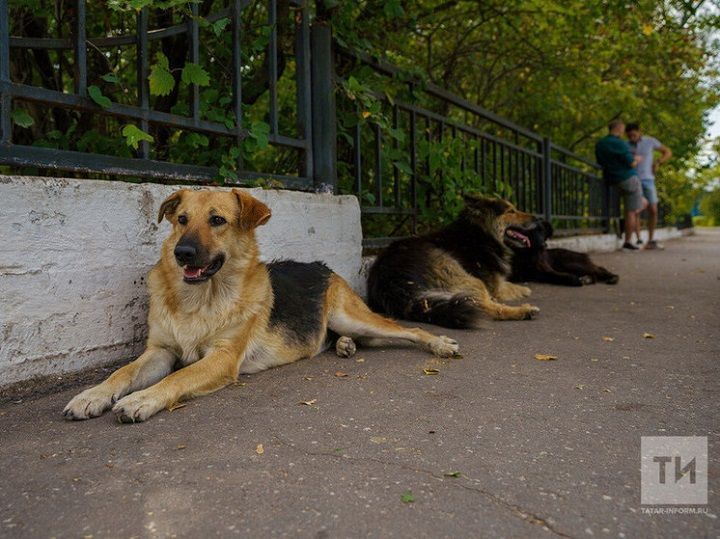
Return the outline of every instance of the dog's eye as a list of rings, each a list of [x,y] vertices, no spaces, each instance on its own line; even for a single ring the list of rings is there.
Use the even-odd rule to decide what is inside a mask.
[[[226,219],[220,216],[215,215],[217,216],[213,216],[210,218],[210,222],[211,226],[220,226],[226,223]]]
[[[188,221],[188,219],[186,215],[180,215],[177,220],[180,225],[186,225]]]

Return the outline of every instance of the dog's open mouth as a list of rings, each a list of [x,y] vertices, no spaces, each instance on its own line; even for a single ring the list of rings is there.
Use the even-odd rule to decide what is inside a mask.
[[[515,228],[507,228],[505,233],[506,239],[511,245],[520,248],[531,248],[531,241],[529,237],[525,234],[519,230]]]
[[[183,266],[183,280],[187,283],[200,283],[206,281],[221,269],[221,268],[224,263],[224,256],[219,254],[209,265],[202,267],[198,267],[187,265]]]

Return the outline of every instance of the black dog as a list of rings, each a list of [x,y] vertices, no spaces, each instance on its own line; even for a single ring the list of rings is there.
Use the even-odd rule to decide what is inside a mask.
[[[595,265],[587,254],[580,253],[565,249],[546,249],[546,240],[552,236],[553,230],[550,222],[538,220],[537,226],[533,227],[529,234],[530,242],[522,245],[513,244],[512,268],[510,280],[514,282],[522,282],[531,281],[568,286],[579,286],[601,282],[616,284],[619,280],[619,276],[600,266]]]

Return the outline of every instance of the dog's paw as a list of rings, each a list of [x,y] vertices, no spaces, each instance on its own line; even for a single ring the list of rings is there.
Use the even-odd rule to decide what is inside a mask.
[[[445,336],[437,336],[430,344],[430,348],[433,354],[439,357],[451,357],[459,352],[459,346],[457,341]]]
[[[520,297],[527,297],[531,295],[532,291],[529,287],[518,285],[517,288],[517,292]]]
[[[118,401],[112,409],[120,423],[129,423],[142,422],[158,412],[166,405],[161,399],[154,396],[146,390],[142,390],[131,394]]]
[[[538,307],[528,304],[524,304],[520,306],[525,312],[525,319],[527,320],[532,319],[539,314],[540,310]]]
[[[588,275],[584,275],[579,277],[580,283],[583,285],[589,285],[594,283],[595,281],[592,276]]]
[[[341,357],[346,358],[352,357],[356,352],[356,346],[353,340],[349,337],[345,336],[342,336],[337,339],[336,344],[336,352],[337,356]]]
[[[71,399],[64,409],[63,416],[68,420],[82,420],[100,416],[111,407],[114,401],[113,394],[101,386],[95,386],[82,392]]]

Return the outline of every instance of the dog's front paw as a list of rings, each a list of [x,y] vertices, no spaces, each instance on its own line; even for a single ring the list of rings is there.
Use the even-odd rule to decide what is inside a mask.
[[[594,283],[595,281],[592,276],[588,275],[584,275],[579,277],[579,282],[580,280],[581,285],[589,285]]]
[[[517,293],[518,293],[520,297],[527,297],[531,295],[532,291],[529,287],[518,285],[517,288]]]
[[[165,402],[153,395],[147,390],[133,393],[123,398],[115,404],[112,409],[118,420],[123,423],[132,423],[144,421],[164,408]]]
[[[352,338],[346,336],[342,336],[337,339],[336,344],[336,354],[340,357],[348,358],[353,356],[356,352],[356,346]]]
[[[525,319],[532,319],[540,312],[539,308],[530,304],[524,304],[520,306],[524,310],[525,314]]]
[[[100,416],[111,407],[114,401],[112,392],[101,386],[95,386],[84,391],[74,397],[64,408],[63,415],[67,420],[82,420]]]
[[[430,344],[430,348],[433,354],[439,357],[451,357],[458,353],[459,347],[457,341],[445,336],[437,336]]]

